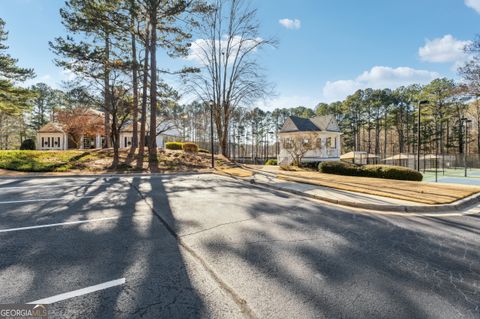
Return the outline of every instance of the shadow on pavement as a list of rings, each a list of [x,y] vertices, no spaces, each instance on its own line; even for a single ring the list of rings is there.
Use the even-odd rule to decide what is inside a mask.
[[[68,202],[44,202],[13,207],[8,211],[0,211],[0,218],[8,217],[8,226],[14,227],[51,222],[57,223],[76,219],[81,220],[103,216],[118,216],[118,219],[77,225],[72,225],[7,233],[0,233],[0,303],[25,303],[126,277],[126,284],[56,303],[50,306],[51,317],[117,318],[189,318],[210,317],[201,297],[191,282],[185,261],[174,238],[156,218],[135,189],[142,181],[138,178],[133,178],[132,185],[121,179],[113,179],[108,183],[94,185],[88,182],[74,191],[84,194],[108,194],[104,201],[93,198],[82,198]],[[167,216],[171,215],[168,199],[165,195],[162,201],[153,201],[155,208]],[[161,179],[157,179],[154,185],[148,181],[152,189],[144,194],[148,198],[164,192]],[[120,195],[114,190],[121,186],[123,190]]]

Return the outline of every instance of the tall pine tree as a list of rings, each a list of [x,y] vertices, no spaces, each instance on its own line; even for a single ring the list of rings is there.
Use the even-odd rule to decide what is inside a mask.
[[[20,67],[17,64],[18,60],[11,57],[7,52],[8,47],[5,42],[8,40],[8,33],[5,29],[5,22],[0,18],[0,112],[11,114],[17,114],[21,113],[30,106],[30,99],[34,96],[30,90],[19,87],[16,84],[24,81],[35,76],[32,69],[28,69]]]

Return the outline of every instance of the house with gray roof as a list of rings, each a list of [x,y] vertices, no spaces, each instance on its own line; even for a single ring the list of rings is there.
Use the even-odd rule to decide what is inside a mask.
[[[341,150],[341,132],[336,118],[332,115],[318,116],[311,118],[303,118],[295,116],[288,117],[278,134],[280,150],[279,149],[278,162],[281,164],[316,162],[340,160]]]

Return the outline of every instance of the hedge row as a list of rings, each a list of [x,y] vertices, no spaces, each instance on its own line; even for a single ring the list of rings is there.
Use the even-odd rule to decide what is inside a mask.
[[[183,151],[191,153],[197,153],[199,149],[198,145],[194,143],[188,142],[184,143],[183,143],[182,147]]]
[[[357,176],[378,178],[399,180],[422,181],[423,178],[422,174],[412,169],[398,166],[382,165],[371,165],[357,166],[352,164],[339,161],[331,161],[329,162],[324,162],[319,165],[320,172],[330,174],[353,176]]]
[[[193,153],[202,152],[203,150],[199,148],[197,144],[190,142],[168,142],[165,144],[165,148],[169,150],[184,150],[182,151]]]
[[[183,143],[181,142],[168,142],[165,144],[165,148],[169,150],[182,150]]]

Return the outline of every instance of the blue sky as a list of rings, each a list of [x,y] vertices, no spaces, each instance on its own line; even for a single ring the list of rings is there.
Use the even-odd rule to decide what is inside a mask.
[[[418,82],[425,83],[438,76],[457,77],[456,68],[466,58],[460,49],[480,31],[474,27],[480,25],[480,0],[404,0],[400,1],[366,0],[252,0],[253,5],[257,7],[262,26],[262,35],[276,37],[279,41],[279,48],[262,51],[261,60],[270,81],[276,85],[277,96],[261,104],[266,108],[304,106],[312,107],[319,102],[329,102],[340,99],[360,88],[370,87],[379,88],[387,87],[394,88],[400,85]],[[21,65],[35,68],[37,78],[31,83],[41,81],[57,86],[71,75],[55,67],[52,54],[47,46],[49,41],[65,32],[59,18],[58,11],[64,0],[0,0],[0,17],[4,19],[10,32],[10,53],[19,59]],[[177,61],[173,63],[180,65],[184,61]],[[162,60],[166,65],[172,62]]]

